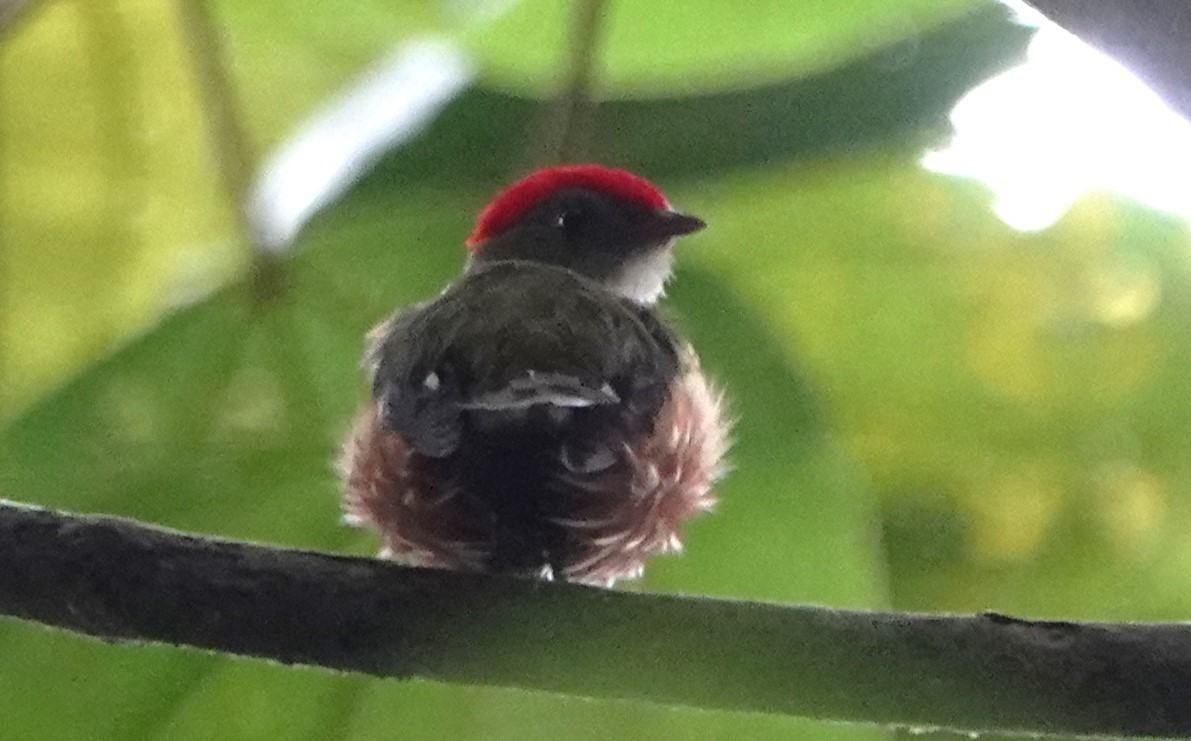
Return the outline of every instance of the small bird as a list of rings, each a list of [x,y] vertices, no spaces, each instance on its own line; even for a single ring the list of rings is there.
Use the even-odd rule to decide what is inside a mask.
[[[720,395],[702,374],[695,353],[655,309],[671,273],[675,240],[705,226],[701,219],[673,210],[657,186],[627,171],[595,165],[573,165],[538,170],[503,190],[482,210],[467,244],[470,254],[462,276],[435,299],[405,308],[370,332],[365,364],[371,375],[373,397],[356,422],[339,459],[346,522],[378,531],[383,556],[408,565],[511,574],[602,585],[639,576],[649,555],[680,549],[683,522],[715,504],[711,489],[724,472],[729,429]]]

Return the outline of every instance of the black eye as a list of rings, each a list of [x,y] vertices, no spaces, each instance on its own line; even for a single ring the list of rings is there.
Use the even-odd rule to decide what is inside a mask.
[[[582,211],[572,208],[560,212],[555,219],[555,226],[561,230],[566,238],[570,238],[574,237],[581,231],[586,220],[586,214]]]

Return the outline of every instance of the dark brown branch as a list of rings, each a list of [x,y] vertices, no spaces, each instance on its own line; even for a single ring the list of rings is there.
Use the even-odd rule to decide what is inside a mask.
[[[1185,0],[1027,0],[1030,4],[1056,23],[1123,63],[1163,97],[1170,106],[1187,118],[1191,118],[1191,4]]]
[[[1036,733],[1184,737],[1191,732],[1191,626],[1086,624],[1023,621],[996,615],[955,617],[859,612],[611,591],[560,584],[401,568],[383,562],[203,538],[108,517],[76,516],[7,504],[0,506],[0,613],[108,639],[163,642],[377,675],[540,689],[594,697],[630,698],[711,708],[784,713],[831,719],[981,731],[1010,730]]]

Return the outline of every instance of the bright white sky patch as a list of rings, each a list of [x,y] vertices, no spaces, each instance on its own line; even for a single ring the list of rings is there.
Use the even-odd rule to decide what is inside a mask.
[[[956,134],[947,148],[926,154],[921,164],[936,172],[979,178],[995,193],[997,216],[1022,232],[1044,229],[1057,221],[1081,194],[1090,190],[1111,190],[1151,206],[1191,218],[1191,125],[1171,110],[1127,70],[1058,27],[1035,16],[1023,20],[1040,25],[1025,62],[974,89],[961,99],[950,115]]]

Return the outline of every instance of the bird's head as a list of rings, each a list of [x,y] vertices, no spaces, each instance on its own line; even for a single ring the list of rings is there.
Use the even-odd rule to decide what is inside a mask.
[[[571,165],[538,170],[502,190],[481,212],[467,244],[473,265],[496,260],[521,259],[565,267],[600,283],[616,293],[643,304],[652,304],[661,296],[672,269],[672,249],[677,237],[702,229],[705,222],[695,217],[673,210],[660,190],[647,180],[629,172],[596,165]]]

